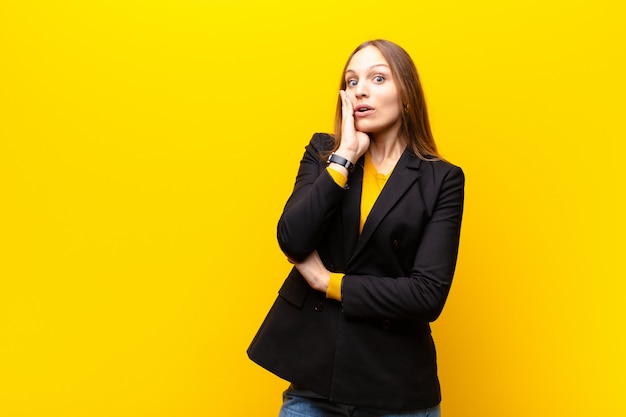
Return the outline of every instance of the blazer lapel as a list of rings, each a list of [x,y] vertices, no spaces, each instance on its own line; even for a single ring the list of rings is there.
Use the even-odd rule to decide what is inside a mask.
[[[369,214],[355,248],[350,257],[353,258],[361,251],[371,237],[382,220],[398,201],[417,180],[419,176],[419,168],[421,160],[406,148],[397,163],[392,173],[377,199]],[[360,199],[362,184],[363,170],[361,166],[358,188],[358,196],[357,215],[355,216],[357,220],[357,235],[358,233],[358,223],[360,208]]]

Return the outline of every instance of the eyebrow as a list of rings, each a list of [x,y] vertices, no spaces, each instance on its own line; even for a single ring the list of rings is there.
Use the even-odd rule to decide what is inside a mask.
[[[391,68],[386,64],[380,63],[382,64],[378,64],[372,65],[372,66],[368,68],[368,72],[369,71],[377,67],[387,67],[385,68],[389,69]],[[350,72],[355,73],[356,71],[352,69],[347,69],[345,73],[347,73],[346,74]]]

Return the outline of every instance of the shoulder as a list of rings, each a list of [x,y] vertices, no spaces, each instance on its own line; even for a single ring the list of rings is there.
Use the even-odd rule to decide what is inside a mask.
[[[333,149],[335,144],[335,140],[333,136],[327,133],[322,133],[318,132],[314,133],[309,143],[309,147],[310,146],[320,153],[324,153],[329,152]]]
[[[448,161],[441,159],[425,159],[421,161],[420,171],[425,170],[437,175],[448,175],[450,174],[463,175],[462,169],[458,166]]]
[[[437,159],[430,160],[426,159],[421,161],[419,172],[421,177],[439,184],[450,182],[464,184],[465,178],[462,168],[445,160]]]

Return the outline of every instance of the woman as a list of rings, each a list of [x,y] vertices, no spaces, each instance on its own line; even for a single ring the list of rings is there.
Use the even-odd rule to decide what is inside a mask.
[[[383,40],[373,40],[360,45],[350,56],[343,72],[334,135],[315,134],[305,151],[293,190],[278,224],[278,239],[280,246],[294,267],[281,288],[278,297],[248,350],[251,359],[291,383],[285,394],[280,416],[439,416],[440,395],[435,352],[429,324],[439,316],[449,292],[457,258],[464,194],[463,170],[440,159],[430,128],[424,98],[416,69],[409,55],[396,44]]]

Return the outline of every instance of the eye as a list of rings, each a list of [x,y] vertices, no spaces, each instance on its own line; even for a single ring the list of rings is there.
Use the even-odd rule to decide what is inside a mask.
[[[350,79],[346,81],[346,85],[350,87],[353,87],[357,85],[357,80],[353,79]]]
[[[379,83],[380,83],[384,82],[385,78],[383,76],[379,75],[378,75],[373,78],[374,82]]]

